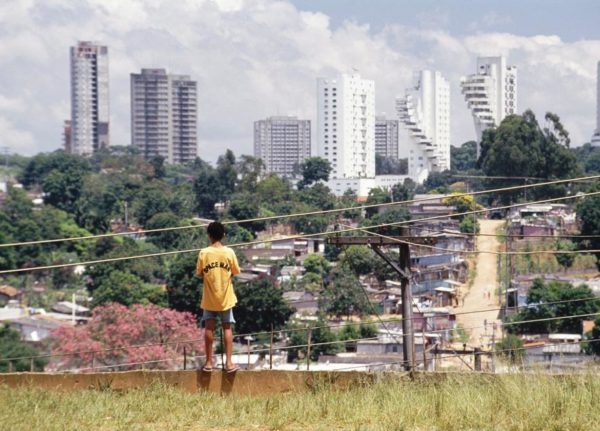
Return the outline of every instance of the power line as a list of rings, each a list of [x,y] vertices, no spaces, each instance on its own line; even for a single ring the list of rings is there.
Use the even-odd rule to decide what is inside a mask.
[[[78,266],[146,258],[173,255],[183,253],[199,252],[202,248],[196,248],[192,249],[168,251],[139,255],[109,258],[80,262],[49,265],[25,268],[21,268],[5,270],[0,271],[0,275],[5,274],[23,272],[28,272]],[[445,219],[449,217],[446,215],[433,216],[413,220],[409,220],[354,228],[349,228],[331,232],[321,232],[310,234],[303,234],[276,239],[262,240],[233,244],[228,247],[243,247],[261,244],[298,239],[322,236],[335,235],[362,230],[405,225],[422,221]],[[577,199],[589,196],[600,195],[600,192],[581,193],[577,195],[560,197],[509,205],[493,208],[487,208],[452,214],[456,216],[479,214],[499,209],[508,209],[526,205],[562,201],[564,200]],[[587,250],[587,252],[600,252],[597,250]],[[568,251],[560,251],[560,253],[568,253]],[[499,254],[502,252],[493,252],[493,254]],[[473,253],[479,253],[484,251],[470,252]]]
[[[549,185],[583,181],[596,179],[600,179],[600,175],[591,176],[568,179],[555,180],[543,183],[507,187],[470,192],[460,193],[454,193],[428,198],[413,199],[409,200],[375,204],[362,205],[330,210],[320,210],[282,215],[259,217],[242,220],[225,221],[223,224],[240,224],[310,216],[315,215],[331,214],[354,210],[411,204],[453,197],[470,196],[539,187]],[[206,226],[206,224],[200,224],[189,226],[181,226],[142,230],[127,232],[110,233],[75,237],[16,242],[12,243],[0,244],[0,248],[72,241],[87,240],[112,237],[138,235],[191,229],[195,229]]]

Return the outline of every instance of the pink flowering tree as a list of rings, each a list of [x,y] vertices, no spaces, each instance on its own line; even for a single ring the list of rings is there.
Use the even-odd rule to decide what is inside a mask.
[[[185,347],[188,357],[203,354],[203,332],[196,326],[195,318],[191,313],[181,312],[151,304],[145,305],[136,304],[130,307],[114,303],[94,308],[92,318],[87,324],[74,327],[61,327],[52,332],[51,338],[53,358],[49,368],[53,367],[58,370],[77,369],[89,372],[92,368],[102,371],[138,369],[143,368],[150,369],[167,369],[183,365],[183,353]]]

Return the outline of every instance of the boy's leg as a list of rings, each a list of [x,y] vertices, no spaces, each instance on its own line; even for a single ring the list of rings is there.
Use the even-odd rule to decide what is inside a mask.
[[[233,339],[233,333],[231,323],[227,322],[223,322],[222,324],[224,339],[226,357],[226,361],[225,368],[227,369],[231,369],[235,366],[232,361]]]
[[[205,367],[210,368],[212,367],[213,351],[214,335],[214,331],[216,323],[216,319],[206,319],[205,322],[205,352],[206,356]]]

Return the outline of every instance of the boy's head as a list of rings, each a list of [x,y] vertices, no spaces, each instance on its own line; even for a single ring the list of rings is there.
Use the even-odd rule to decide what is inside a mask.
[[[207,227],[207,231],[210,241],[213,242],[221,241],[223,239],[225,232],[223,224],[219,222],[211,222]]]

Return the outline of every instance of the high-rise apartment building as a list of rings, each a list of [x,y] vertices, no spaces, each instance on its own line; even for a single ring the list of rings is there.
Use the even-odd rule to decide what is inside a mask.
[[[267,174],[275,174],[286,177],[291,177],[298,172],[298,168],[303,161],[311,156],[311,120],[300,120],[295,117],[285,116],[275,116],[254,122],[254,156],[262,160]]]
[[[82,41],[70,49],[71,91],[71,142],[70,151],[75,154],[84,155],[89,155],[101,148],[109,145],[109,88],[108,51],[107,47],[91,42]]]
[[[343,179],[348,178],[375,178],[375,81],[362,79],[358,73],[344,74],[334,79],[318,78],[317,83],[317,150],[319,156],[329,160],[332,167],[331,178]]]
[[[197,156],[197,84],[186,75],[172,75],[167,73],[165,69],[142,69],[141,74],[130,74],[131,88],[131,125],[132,145],[138,147],[146,159],[150,159],[156,156],[163,156],[168,163],[178,164],[193,161]]]
[[[596,125],[596,129],[591,139],[591,145],[596,146],[600,146],[600,60],[597,65],[597,90]]]
[[[409,138],[406,147],[400,157],[406,156],[408,160],[408,174],[415,182],[422,183],[432,171],[438,172],[450,169],[450,90],[448,81],[437,71],[424,70],[416,73],[414,86],[406,90],[405,96],[396,98],[396,107],[399,118],[406,130]]]
[[[498,126],[506,116],[517,113],[517,66],[507,66],[505,56],[497,57],[477,57],[477,72],[461,79],[462,92],[474,119],[478,145],[478,151],[483,131],[489,128]]]
[[[381,156],[396,159],[399,157],[399,120],[388,119],[384,116],[377,116],[375,120],[375,153]]]

